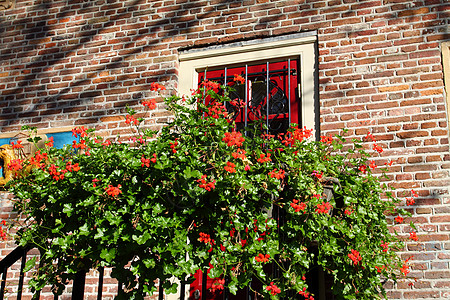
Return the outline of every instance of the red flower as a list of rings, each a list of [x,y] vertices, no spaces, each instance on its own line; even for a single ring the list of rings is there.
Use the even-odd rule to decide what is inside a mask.
[[[321,141],[322,143],[331,144],[333,140],[333,138],[328,136],[321,136]]]
[[[266,286],[266,290],[270,292],[272,296],[273,295],[274,296],[282,292],[281,291],[272,281],[270,284],[270,286]]]
[[[299,202],[299,200],[293,199],[291,204],[289,205],[294,208],[295,212],[305,211],[304,210],[306,209],[307,205],[307,204],[303,202]]]
[[[234,81],[237,82],[241,82],[239,83],[243,84],[245,83],[245,79],[240,75],[239,74],[235,74],[234,77]]]
[[[277,169],[275,169],[270,172],[269,171],[269,176],[272,178],[280,179],[280,180],[284,179],[285,175],[285,171],[281,169],[278,172]]]
[[[270,255],[268,254],[264,255],[261,253],[259,254],[257,254],[259,255],[255,257],[255,259],[257,262],[261,262],[266,263],[269,261],[270,257]]]
[[[314,297],[310,295],[310,293],[306,291],[306,287],[304,287],[303,290],[299,291],[299,294],[302,295],[305,299],[306,300],[306,299],[309,300],[314,300]]]
[[[415,202],[414,198],[406,198],[406,202],[407,206],[410,206],[415,204]]]
[[[134,123],[132,124],[137,125],[139,124],[139,120],[137,120],[134,116],[130,115],[126,115],[126,118],[125,123],[127,124],[129,124]]]
[[[398,216],[394,219],[397,223],[401,224],[399,223],[403,223],[404,220],[403,217],[399,216]]]
[[[353,213],[353,210],[349,209],[345,209],[344,213],[349,216]]]
[[[45,142],[45,145],[49,147],[53,147],[54,145],[54,139],[55,138],[51,137],[48,139],[49,140]]]
[[[83,125],[82,127],[76,127],[73,129],[72,130],[72,135],[77,138],[79,134],[80,136],[81,137],[86,137],[87,135],[87,127],[86,129]]]
[[[174,142],[170,142],[170,147],[173,153],[175,154],[177,151],[175,148],[177,147],[178,143],[178,138],[176,138]]]
[[[85,144],[86,142],[85,140],[81,140],[80,143],[78,143],[75,141],[73,141],[73,143],[72,147],[75,149],[79,148],[80,149],[84,149],[88,146]]]
[[[212,284],[211,289],[212,293],[214,293],[218,290],[224,290],[225,279],[218,279]]]
[[[111,186],[113,185],[108,185],[107,189],[106,187],[105,189],[107,194],[113,197],[115,197],[122,193],[121,189],[120,191],[121,186],[120,183],[117,187]]]
[[[361,171],[364,175],[366,173],[367,167],[366,165],[362,165],[358,167],[359,171]]]
[[[314,170],[311,175],[317,177],[315,178],[321,179],[323,176],[323,172],[321,172],[319,173],[318,171]]]
[[[226,131],[225,136],[222,140],[223,141],[230,147],[236,145],[237,147],[241,147],[243,142],[245,141],[245,138],[242,137],[242,133],[238,132],[227,132]]]
[[[258,162],[263,163],[272,161],[270,157],[271,155],[269,152],[266,157],[266,154],[261,153],[260,156],[261,157],[257,159]]]
[[[220,84],[216,82],[210,81],[206,79],[206,80],[202,82],[202,86],[207,90],[208,90],[212,89],[217,91],[220,87]]]
[[[379,153],[380,155],[383,151],[383,150],[378,144],[374,143],[373,146],[373,150]]]
[[[372,160],[369,165],[369,166],[373,171],[377,166],[373,160]]]
[[[352,261],[354,265],[360,264],[359,263],[362,259],[362,257],[361,257],[359,252],[353,249],[351,249],[351,253],[348,254],[348,256]]]
[[[387,252],[389,249],[389,244],[383,241],[382,240],[381,247],[383,248],[383,252]]]
[[[200,184],[198,186],[201,188],[203,188],[208,191],[210,191],[215,188],[215,183],[216,181],[214,180],[210,182],[207,182],[206,177],[207,179],[207,175],[202,175],[201,179],[199,179],[196,181]]]
[[[213,240],[210,237],[210,235],[202,232],[199,233],[200,236],[198,240],[201,242],[204,242],[206,244],[211,244]]]
[[[232,154],[233,158],[237,159],[239,158],[243,160],[246,159],[246,151],[242,149],[238,148],[235,153],[234,151]]]
[[[16,145],[14,142],[11,142],[12,147],[13,149],[17,149],[24,148],[23,144],[22,146],[21,143],[23,141],[18,140]]]
[[[151,85],[150,90],[153,91],[157,91],[158,89],[161,90],[166,90],[165,86],[158,84],[160,83],[152,82]]]
[[[59,166],[57,166],[53,164],[52,163],[48,169],[48,173],[53,177],[53,179],[57,181],[60,180],[64,179],[64,174],[68,171],[66,170],[59,170]]]
[[[227,162],[227,166],[224,167],[225,170],[231,173],[235,173],[236,172],[235,165],[235,164],[231,162]]]
[[[70,161],[66,163],[66,170],[70,172],[74,171],[77,172],[80,170],[79,163],[73,164],[75,165],[72,165],[72,161],[71,163]]]
[[[316,214],[317,213],[321,213],[328,214],[332,207],[330,203],[328,202],[322,202],[321,204],[317,204]]]
[[[155,99],[152,99],[148,100],[144,101],[143,100],[142,105],[147,107],[151,110],[154,110],[156,107],[156,101]]]
[[[146,159],[143,155],[141,158],[141,167],[147,166],[145,167],[150,167],[150,159]]]
[[[157,154],[155,153],[154,153],[152,158],[149,160],[153,163],[156,163],[157,158]]]
[[[418,238],[416,232],[412,232],[411,231],[410,236],[409,238],[414,241],[418,241]]]
[[[372,134],[370,132],[368,133],[367,134],[365,138],[366,139],[370,139],[372,141],[376,141]]]
[[[23,164],[22,166],[23,161],[20,159],[13,159],[15,160],[11,160],[7,167],[8,167],[8,169],[16,171],[16,172],[23,169]]]

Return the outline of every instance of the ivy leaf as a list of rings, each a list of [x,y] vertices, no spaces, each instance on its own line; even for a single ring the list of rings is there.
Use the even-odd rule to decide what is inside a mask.
[[[26,262],[23,272],[24,270],[25,273],[29,271],[36,265],[37,257],[38,256],[35,256],[33,257]]]
[[[113,248],[114,249],[102,249],[101,254],[100,252],[100,257],[108,262],[110,262],[115,258],[117,250]]]

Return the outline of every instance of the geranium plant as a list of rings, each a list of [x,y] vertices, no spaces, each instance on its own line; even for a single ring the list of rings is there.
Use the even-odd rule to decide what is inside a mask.
[[[174,96],[165,99],[165,104],[175,118],[159,131],[144,130],[145,119],[137,118],[135,111],[129,109],[125,121],[133,129],[134,137],[128,142],[106,140],[95,135],[94,130],[78,126],[72,132],[79,140],[59,150],[48,144],[26,160],[17,160],[9,167],[16,172],[16,179],[8,186],[16,196],[15,209],[26,217],[17,234],[18,244],[36,246],[41,251],[41,264],[31,283],[36,291],[48,284],[54,285],[56,293],[62,293],[65,284],[78,271],[104,266],[112,267],[112,277],[117,278],[125,287],[117,297],[139,299],[156,291],[155,281],[161,278],[166,292],[175,292],[176,284],[166,279],[176,277],[183,280],[200,269],[209,270],[209,277],[214,278],[213,291],[221,291],[226,284],[232,294],[248,285],[251,280],[260,282],[257,292],[264,297],[278,299],[295,294],[313,300],[305,275],[313,264],[318,265],[334,278],[333,291],[343,299],[374,299],[384,296],[383,281],[407,275],[407,265],[394,253],[401,245],[396,235],[390,232],[389,223],[400,222],[407,213],[395,205],[398,201],[389,191],[385,191],[372,171],[377,167],[370,158],[371,149],[363,145],[369,142],[375,154],[383,150],[368,135],[365,141],[353,140],[352,147],[344,137],[322,137],[321,141],[312,140],[311,131],[293,124],[286,134],[274,136],[268,134],[262,122],[255,122],[240,133],[223,104],[234,105],[239,112],[239,101],[230,101],[227,87],[208,81],[189,98]],[[142,102],[147,111],[157,106],[153,99]],[[334,197],[326,196],[326,187],[332,187]],[[397,217],[395,221],[386,219],[386,213]],[[161,85],[153,84],[152,90],[164,89]]]

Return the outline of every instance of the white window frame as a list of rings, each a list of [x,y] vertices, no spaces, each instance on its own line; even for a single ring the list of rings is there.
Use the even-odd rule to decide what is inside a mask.
[[[300,82],[301,88],[299,89],[302,109],[301,118],[303,126],[305,126],[309,129],[318,129],[318,124],[316,124],[316,57],[316,48],[317,34],[313,32],[290,35],[270,38],[236,43],[230,45],[214,46],[202,49],[192,49],[179,52],[179,61],[180,65],[179,72],[178,92],[182,95],[190,95],[192,89],[196,89],[198,84],[198,75],[206,69],[221,66],[228,66],[246,63],[274,60],[287,57],[291,58],[298,58],[300,61]]]

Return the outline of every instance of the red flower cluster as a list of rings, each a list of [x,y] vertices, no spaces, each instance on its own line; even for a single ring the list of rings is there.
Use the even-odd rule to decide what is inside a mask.
[[[78,143],[75,141],[72,142],[72,147],[75,149],[83,149],[87,148],[86,142],[85,140],[81,140],[80,143]]]
[[[141,158],[141,165],[142,167],[147,166],[145,167],[150,167],[150,162],[155,163],[156,163],[157,157],[156,153],[154,153],[152,158],[147,158],[147,160],[144,156],[144,154]]]
[[[215,182],[217,181],[213,180],[212,182],[208,182],[206,181],[207,175],[202,175],[201,179],[199,179],[196,181],[200,184],[198,186],[201,188],[203,188],[208,191],[210,191],[215,188]]]
[[[373,146],[373,150],[379,153],[380,155],[383,151],[383,150],[378,144],[374,143]]]
[[[234,81],[237,82],[241,82],[239,83],[243,84],[245,83],[245,79],[240,75],[238,74],[234,74]]]
[[[285,137],[285,138],[282,142],[287,146],[291,146],[295,144],[296,141],[300,142],[307,138],[311,137],[312,135],[312,130],[306,129],[306,127],[302,128],[295,127],[293,132],[288,133]]]
[[[255,260],[258,262],[267,263],[269,261],[270,257],[270,255],[268,254],[264,255],[261,253],[259,254],[257,254],[259,255],[255,257]]]
[[[348,256],[352,261],[354,265],[360,264],[359,263],[362,259],[362,257],[361,257],[359,252],[353,249],[351,249],[351,253],[348,254]]]
[[[349,216],[353,213],[353,210],[351,209],[345,209],[344,213]]]
[[[218,290],[224,290],[225,279],[218,279],[212,284],[211,289],[212,293],[214,293]]]
[[[277,169],[275,169],[269,172],[269,176],[272,178],[280,179],[280,180],[284,179],[285,175],[285,171],[282,169],[281,168],[278,172]]]
[[[282,292],[281,291],[274,283],[275,282],[271,282],[269,286],[266,286],[266,290],[270,292],[272,296],[273,295],[274,296]]]
[[[317,204],[316,213],[321,213],[328,214],[332,207],[330,203],[328,202],[322,202],[321,204]]]
[[[150,110],[154,110],[156,107],[156,100],[154,99],[149,99],[151,100],[146,100],[142,102],[142,105],[148,107]]]
[[[321,141],[322,143],[331,144],[333,140],[333,138],[328,136],[321,136]]]
[[[66,170],[59,170],[59,166],[57,166],[53,164],[52,163],[48,169],[48,173],[53,177],[53,179],[57,181],[60,180],[64,179],[64,174],[68,171]]]
[[[387,242],[381,241],[382,242],[381,245],[382,249],[383,247],[383,252],[387,252],[389,249],[389,244]]]
[[[306,287],[301,291],[298,291],[300,292],[298,293],[304,297],[306,298],[304,299],[310,300],[314,300],[314,298],[311,294],[310,296],[310,293],[306,291]]]
[[[0,236],[4,242],[5,241],[7,240],[7,236],[5,230],[4,232],[2,227],[0,227]],[[6,225],[6,224],[4,220],[2,220],[2,224],[5,225]]]
[[[407,265],[408,261],[413,257],[409,257],[411,258],[406,259],[404,263],[400,269],[400,272],[404,274],[404,276],[408,276],[406,275],[410,272],[409,268],[409,265]]]
[[[18,140],[16,145],[14,142],[11,142],[12,147],[13,149],[17,149],[24,148],[23,144],[22,146],[21,143],[23,141]]]
[[[376,266],[374,267],[376,268],[378,273],[380,273],[387,267],[384,265],[380,267]]]
[[[153,91],[162,90],[166,90],[165,86],[162,85],[158,83],[154,82],[152,82],[151,85],[150,90]]]
[[[373,160],[372,160],[369,165],[369,166],[373,171],[377,166]]]
[[[209,244],[213,245],[214,242],[215,241],[211,239],[210,235],[202,232],[199,233],[200,236],[198,240],[201,242],[206,243],[204,244]]]
[[[231,162],[227,162],[227,165],[223,168],[227,171],[231,173],[235,173],[236,171],[235,166],[236,166],[235,164]]]
[[[414,241],[418,241],[418,238],[416,232],[412,232],[411,231],[410,236],[409,238]]]
[[[225,136],[222,140],[223,141],[230,147],[236,145],[237,147],[241,147],[243,142],[246,140],[244,139],[246,138],[242,137],[242,133],[238,132],[227,132],[226,131]]]
[[[42,162],[48,159],[47,153],[43,153],[42,155],[40,150],[37,150],[34,155],[34,157],[29,158],[29,164],[38,168],[43,168],[45,165],[46,164]]]
[[[220,84],[216,82],[210,81],[206,79],[206,80],[202,82],[202,86],[207,90],[214,89],[212,90],[218,91],[219,87],[220,89]]]
[[[415,203],[414,197],[418,197],[419,196],[417,192],[416,191],[412,189],[411,192],[413,197],[406,198],[406,204],[409,206],[416,204]]]
[[[126,118],[125,123],[127,124],[129,124],[134,123],[132,124],[137,125],[139,124],[139,120],[138,120],[132,115],[126,115]]]
[[[13,159],[15,160],[10,160],[12,161],[8,164],[7,168],[16,172],[22,170],[23,168],[23,161],[20,159]]]
[[[244,160],[246,159],[246,151],[242,149],[238,148],[235,153],[234,151],[232,154],[233,158],[238,159],[238,158]]]
[[[121,186],[120,183],[117,187],[111,186],[113,185],[108,185],[107,189],[106,187],[105,189],[107,194],[113,197],[115,197],[122,193],[121,189],[120,191]]]
[[[365,174],[367,170],[367,166],[366,165],[362,165],[358,167],[358,170],[364,174]]]
[[[315,178],[321,179],[323,176],[323,172],[321,172],[319,173],[318,171],[314,170],[311,175],[317,177]]]
[[[77,172],[80,170],[79,163],[76,163],[72,165],[72,162],[70,161],[66,163],[66,170],[70,172],[74,171]]]
[[[403,217],[399,216],[398,216],[394,219],[397,223],[401,224],[399,223],[403,223],[404,219]]]
[[[170,142],[170,147],[173,153],[175,154],[177,151],[175,148],[177,147],[178,143],[178,138],[176,138],[174,142]]]
[[[52,137],[50,137],[45,143],[46,146],[49,147],[53,147],[54,145],[54,138]]]
[[[307,204],[303,202],[299,202],[299,200],[293,199],[291,204],[289,205],[294,208],[295,212],[305,211],[304,210],[306,209],[307,205]]]
[[[222,103],[216,101],[211,104],[210,102],[210,106],[206,116],[209,116],[215,119],[218,119],[223,116],[225,119],[228,115],[228,113],[225,107]]]
[[[263,163],[272,161],[270,157],[271,155],[269,152],[266,157],[266,154],[262,153],[260,154],[260,158],[257,159],[258,162]]]
[[[80,137],[86,137],[87,135],[87,127],[86,129],[83,125],[82,127],[76,127],[73,129],[72,130],[72,135],[76,138],[77,138],[79,134]]]

